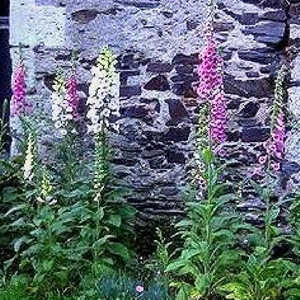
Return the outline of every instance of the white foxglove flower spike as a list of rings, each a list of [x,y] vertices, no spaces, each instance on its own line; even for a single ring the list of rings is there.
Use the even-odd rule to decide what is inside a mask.
[[[109,119],[111,115],[118,115],[119,111],[119,88],[120,84],[118,75],[115,66],[117,62],[114,54],[107,48],[103,48],[97,60],[97,65],[92,68],[92,73],[93,77],[89,89],[89,97],[87,101],[88,108],[87,117],[89,119],[88,132],[95,135],[99,134],[109,126]],[[117,128],[114,124],[113,128]]]

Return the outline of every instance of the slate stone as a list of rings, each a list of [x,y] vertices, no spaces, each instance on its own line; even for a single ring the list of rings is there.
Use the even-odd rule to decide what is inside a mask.
[[[259,105],[258,103],[250,102],[248,102],[240,112],[239,115],[242,117],[246,118],[250,118],[255,117],[259,109]]]
[[[221,53],[221,57],[222,57],[224,61],[229,61],[232,57],[233,53],[232,51],[228,51],[223,49],[223,51]]]
[[[142,94],[142,92],[141,87],[137,85],[138,86],[121,86],[120,89],[120,97],[129,98],[134,96],[138,96]]]
[[[224,11],[224,12],[239,22],[240,24],[245,25],[252,25],[256,24],[259,20],[258,14],[256,13],[249,13],[237,14],[236,11],[231,11],[230,9],[226,8],[222,10]]]
[[[71,61],[72,57],[72,55],[70,52],[69,54],[65,53],[66,54],[59,54],[55,56],[55,60],[59,61],[60,60],[67,61]]]
[[[165,142],[173,141],[174,142],[178,142],[187,141],[189,137],[191,131],[190,127],[181,127],[183,128],[175,127],[170,127],[167,133],[163,136],[162,140]]]
[[[269,138],[270,134],[270,128],[266,127],[247,127],[242,129],[242,133],[241,138],[243,142],[263,142],[267,140]]]
[[[261,0],[242,0],[242,2],[251,4],[258,5],[261,3]]]
[[[300,10],[300,3],[296,4],[291,4],[289,11],[289,15],[293,17],[299,18]]]
[[[133,6],[142,9],[150,9],[158,7],[160,5],[159,0],[150,0],[146,1],[136,0],[115,0],[115,2],[126,6]]]
[[[172,18],[173,17],[173,13],[169,11],[162,11],[162,14],[167,18]]]
[[[172,86],[172,92],[176,95],[180,96],[184,96],[186,98],[194,98],[194,99],[198,98],[198,96],[196,92],[191,86],[191,85],[186,83],[182,83],[178,84],[177,83]]]
[[[188,74],[193,73],[194,69],[195,71],[195,66],[191,64],[186,64],[184,65],[176,65],[175,68],[176,72],[180,74],[185,73],[183,74]]]
[[[278,70],[278,65],[277,58],[273,63],[266,66],[260,68],[260,72],[264,74],[271,74],[271,75],[275,74]]]
[[[182,73],[180,75],[180,73],[176,75],[171,77],[171,81],[174,82],[179,83],[177,82],[182,82],[190,84],[195,81],[197,81],[198,77],[197,75],[189,75]]]
[[[167,124],[168,125],[175,125],[187,118],[189,117],[188,113],[183,105],[180,100],[176,99],[169,99],[165,101],[168,103],[169,108],[169,112],[171,120],[171,124],[169,121]]]
[[[227,108],[231,110],[234,109],[239,109],[241,102],[240,100],[235,99],[228,102]]]
[[[94,9],[84,9],[86,10],[81,10],[73,12],[71,15],[72,20],[78,23],[82,24],[86,24],[90,22],[96,18],[99,13],[99,11]]]
[[[283,40],[284,39],[278,36],[271,36],[261,35],[263,36],[259,36],[255,38],[256,41],[262,43],[264,43],[268,45],[276,45],[282,42]]]
[[[56,74],[49,74],[45,75],[43,80],[45,85],[50,91],[54,91],[53,87],[54,81],[56,77]]]
[[[259,20],[258,14],[256,13],[244,13],[240,15],[237,15],[237,17],[236,17],[241,24],[244,25],[252,25],[256,24]]]
[[[300,165],[298,163],[294,162],[286,161],[285,159],[282,164],[282,170],[285,175],[289,177],[296,173],[300,172]]]
[[[161,192],[163,195],[170,196],[175,196],[177,195],[179,191],[178,188],[170,186],[166,186],[166,187],[161,188]]]
[[[172,91],[175,95],[182,96],[184,95],[186,88],[184,84],[174,84],[172,87]]]
[[[160,156],[165,153],[164,152],[163,150],[146,150],[142,152],[142,158],[152,158],[158,156]]]
[[[191,87],[189,87],[185,89],[184,93],[184,97],[186,98],[190,98],[197,99],[199,97],[195,90]]]
[[[260,19],[264,20],[279,21],[283,22],[287,20],[287,16],[284,10],[280,9],[281,10],[272,11],[268,11],[263,14],[260,18]]]
[[[229,142],[235,142],[239,141],[240,137],[240,133],[237,129],[236,131],[229,131],[227,134],[227,138]]]
[[[154,62],[149,64],[148,63],[146,71],[148,72],[155,73],[166,73],[170,72],[173,68],[173,66],[172,65],[168,63],[158,62]]]
[[[262,0],[261,7],[264,8],[269,7],[274,9],[278,9],[282,8],[282,2],[278,0],[264,0],[263,2]]]
[[[234,29],[235,27],[233,23],[223,22],[219,22],[215,24],[214,29],[215,32],[226,32],[226,33]]]
[[[168,150],[166,154],[167,161],[170,163],[186,164],[185,163],[186,159],[183,153],[178,151],[170,150]]]
[[[238,56],[243,60],[255,62],[262,64],[266,64],[270,63],[274,61],[274,53],[271,49],[265,48],[257,48],[253,49],[247,50],[242,50],[238,51]]]
[[[120,79],[121,85],[127,85],[128,78],[132,76],[136,76],[140,75],[140,71],[136,70],[131,70],[127,71],[122,71],[120,74]]]
[[[186,23],[187,28],[189,31],[192,30],[196,29],[198,27],[199,23],[200,22],[196,22],[195,20],[188,20]]]
[[[165,157],[163,156],[159,156],[161,157],[157,157],[149,160],[149,165],[151,169],[160,169],[165,167]]]
[[[255,118],[239,118],[238,121],[237,120],[239,126],[244,127],[254,127],[258,126],[257,121]]]
[[[227,94],[231,94],[238,95],[244,97],[252,97],[261,98],[268,97],[272,96],[272,85],[269,79],[265,78],[256,79],[242,80],[235,79],[234,77],[227,74],[226,76],[225,74],[224,87],[225,91]]]
[[[159,76],[152,78],[144,87],[144,89],[149,90],[161,91],[165,91],[170,90],[170,86],[168,81],[166,77],[162,75],[159,75]]]
[[[141,119],[146,118],[148,115],[148,111],[145,107],[140,105],[135,105],[137,106],[122,107],[120,110],[120,114],[121,112],[122,117],[136,118]]]
[[[252,71],[250,72],[246,72],[247,77],[252,78],[257,78],[261,75],[259,74],[261,73]]]
[[[199,61],[198,54],[196,54],[190,55],[190,56],[179,53],[173,58],[172,63],[175,64],[192,64],[198,64]]]
[[[114,159],[113,158],[112,163],[118,165],[122,165],[130,167],[135,165],[137,162],[137,160],[126,159],[124,158],[120,158],[118,159]]]
[[[128,54],[127,54],[118,58],[118,63],[116,66],[117,69],[122,70],[129,70],[136,69],[139,67],[139,63],[134,59],[134,54],[130,54],[132,53]]]
[[[283,38],[285,33],[286,25],[286,24],[281,22],[267,21],[263,21],[254,26],[248,26],[244,29],[242,31],[246,34],[253,34],[255,39],[255,40],[268,44],[278,44]]]

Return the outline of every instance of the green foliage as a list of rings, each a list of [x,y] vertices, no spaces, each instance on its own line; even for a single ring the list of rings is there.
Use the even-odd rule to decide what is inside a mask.
[[[69,293],[80,280],[83,275],[91,273],[96,276],[105,270],[117,269],[131,261],[135,254],[129,247],[133,235],[130,225],[135,213],[133,209],[121,203],[115,205],[107,203],[101,207],[91,199],[82,198],[83,191],[77,185],[77,189],[73,191],[72,198],[68,195],[68,202],[74,204],[65,206],[57,204],[53,205],[32,203],[26,200],[15,203],[5,215],[5,225],[1,229],[2,233],[8,233],[14,236],[11,245],[15,253],[14,257],[3,264],[6,271],[18,264],[18,272],[34,274],[30,286],[30,291],[33,295],[44,294],[52,290],[65,291]]]
[[[192,187],[189,191],[186,206],[187,217],[176,225],[178,231],[175,236],[180,236],[184,246],[174,251],[175,243],[168,242],[161,231],[157,229],[156,251],[150,259],[137,264],[133,247],[134,234],[133,223],[136,211],[124,201],[124,192],[115,181],[110,165],[113,154],[109,146],[108,125],[117,130],[119,126],[110,123],[110,116],[118,113],[118,77],[115,71],[115,56],[106,47],[98,59],[98,67],[91,85],[89,103],[91,125],[88,130],[93,135],[95,148],[93,155],[80,153],[81,143],[77,130],[78,124],[73,117],[62,127],[56,123],[56,130],[61,136],[49,150],[51,158],[44,161],[39,158],[38,147],[39,134],[34,119],[27,116],[20,117],[22,130],[21,137],[17,136],[20,155],[9,160],[5,159],[4,151],[8,129],[5,119],[7,100],[4,104],[3,115],[0,124],[0,300],[25,300],[29,299],[46,300],[168,300],[172,298],[169,292],[176,292],[176,300],[211,300],[219,299],[250,300],[300,300],[300,212],[299,195],[293,200],[289,220],[291,234],[281,231],[277,225],[283,202],[271,202],[274,185],[265,188],[255,184],[265,203],[264,226],[262,230],[244,223],[234,210],[235,195],[229,193],[231,187],[220,183],[221,168],[218,168],[212,152],[207,119],[210,111],[210,105],[204,103],[200,108],[197,130]],[[279,72],[276,83],[274,108],[272,112],[271,127],[282,109],[286,94],[283,87],[288,69],[284,65]],[[57,100],[68,102],[65,78],[59,72],[53,85]],[[287,254],[280,257],[276,251],[284,243],[290,246]],[[209,18],[214,16],[214,1],[209,1]],[[246,247],[242,251],[239,243],[242,238]],[[145,264],[147,271],[139,270]]]
[[[1,193],[2,201],[0,230],[1,234],[1,249],[4,245],[7,253],[13,253],[10,258],[2,262],[3,274],[5,281],[5,294],[19,293],[22,289],[10,282],[9,278],[14,274],[22,275],[26,274],[27,278],[26,287],[27,295],[35,299],[67,299],[70,295],[81,294],[82,299],[90,299],[84,294],[90,291],[78,291],[79,287],[85,288],[96,281],[100,274],[110,273],[126,266],[131,263],[135,256],[132,246],[134,235],[132,224],[135,216],[135,210],[122,200],[122,190],[113,187],[113,176],[109,167],[108,155],[109,151],[106,143],[101,143],[101,152],[96,144],[95,160],[93,164],[96,171],[90,172],[90,165],[82,172],[76,172],[80,168],[84,169],[82,165],[78,166],[77,158],[74,152],[62,155],[59,159],[62,163],[62,172],[59,177],[51,166],[43,165],[39,161],[34,171],[34,180],[24,182],[22,168],[20,172],[13,175],[17,182],[17,187],[7,185]],[[10,161],[3,173],[9,175],[15,168]],[[101,199],[96,197],[101,190]],[[69,148],[64,148],[65,152],[73,150]]]
[[[171,299],[168,293],[167,287],[162,283],[156,282],[152,282],[146,287],[142,282],[123,275],[112,274],[111,276],[106,276],[100,279],[96,286],[98,294],[98,299],[105,300],[140,300],[166,300]]]
[[[290,222],[293,228],[293,234],[290,241],[291,241],[293,247],[293,251],[295,255],[296,255],[298,259],[298,263],[300,263],[300,194],[297,195],[297,196],[292,199],[291,210],[290,218]]]
[[[238,250],[234,250],[236,240],[234,235],[238,228],[238,219],[229,203],[235,198],[232,194],[226,193],[226,185],[218,183],[219,170],[215,167],[213,155],[209,148],[203,152],[203,157],[207,171],[205,177],[207,184],[207,193],[205,198],[201,202],[197,201],[195,196],[187,200],[187,218],[177,224],[177,227],[184,241],[184,245],[179,258],[175,259],[172,263],[168,265],[166,272],[171,272],[173,277],[177,279],[170,284],[178,290],[177,299],[210,299],[218,294],[218,288],[223,285],[230,273],[238,270],[241,254]]]
[[[147,261],[146,268],[150,270],[151,272],[151,276],[154,276],[159,278],[159,280],[168,280],[169,274],[165,272],[165,271],[170,263],[176,252],[171,250],[172,244],[171,242],[167,242],[163,235],[162,231],[158,228],[156,229],[157,239],[154,241],[156,245],[156,249],[155,251],[151,258]]]
[[[242,270],[238,275],[234,276],[231,282],[223,286],[221,290],[228,292],[227,299],[244,300],[277,300],[282,299],[282,295],[284,283],[290,280],[289,275],[294,269],[294,264],[288,260],[280,259],[273,259],[267,255],[265,247],[256,247],[255,251],[249,256],[246,262],[242,261],[241,264]]]
[[[25,276],[14,276],[11,280],[10,284],[4,288],[0,286],[0,299],[3,300],[29,300],[31,299],[27,292],[28,282],[28,278]]]
[[[256,188],[265,201],[266,209],[264,216],[264,230],[252,228],[252,232],[248,235],[251,253],[247,255],[247,260],[240,262],[242,271],[239,274],[231,276],[232,280],[227,284],[223,286],[220,290],[228,292],[227,299],[244,300],[277,300],[282,299],[284,292],[287,299],[297,299],[295,298],[287,298],[295,292],[294,286],[296,285],[295,278],[295,272],[299,271],[299,267],[290,260],[283,258],[273,258],[274,248],[286,239],[282,232],[277,228],[276,223],[280,210],[279,203],[273,203],[270,201],[274,187],[272,185],[267,188],[263,188],[257,185]],[[290,289],[290,292],[285,293],[285,289]]]

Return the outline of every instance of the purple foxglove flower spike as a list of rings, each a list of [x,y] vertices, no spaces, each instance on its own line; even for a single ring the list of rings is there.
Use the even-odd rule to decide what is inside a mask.
[[[227,106],[223,88],[223,82],[222,69],[223,61],[219,54],[216,42],[214,38],[212,23],[208,22],[205,31],[206,45],[199,56],[200,63],[197,69],[199,77],[199,84],[197,88],[197,92],[201,101],[209,101],[211,106],[210,123],[210,138],[213,145],[214,146],[224,143],[226,141],[227,115]]]
[[[12,90],[13,94],[12,99],[12,116],[21,117],[19,116],[25,115],[31,112],[32,108],[32,107],[26,98],[26,82],[25,84],[26,75],[25,68],[23,63],[20,63],[16,68],[14,72],[13,79]]]
[[[78,94],[77,81],[77,77],[75,71],[69,78],[67,81],[67,99],[68,103],[72,109],[72,114],[75,120],[78,119],[79,116],[78,111],[79,102],[80,100]]]

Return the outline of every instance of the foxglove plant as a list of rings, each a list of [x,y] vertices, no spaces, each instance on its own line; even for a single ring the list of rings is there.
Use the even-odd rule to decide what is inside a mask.
[[[74,107],[75,105],[73,95],[74,97],[74,84],[72,81],[72,89],[70,82],[67,90],[66,85],[65,79],[61,72],[58,72],[55,79],[53,87],[53,92],[51,96],[52,100],[52,118],[55,127],[59,132],[62,136],[66,136],[71,126],[70,126],[74,120]]]
[[[109,48],[103,48],[98,58],[96,66],[92,68],[92,72],[93,76],[89,90],[89,97],[87,101],[88,108],[87,117],[91,123],[88,126],[88,131],[94,136],[95,142],[95,154],[94,177],[94,184],[95,196],[94,200],[99,203],[104,199],[109,178],[108,158],[110,154],[107,144],[107,130],[109,126],[110,117],[114,115],[118,115],[119,109],[119,81],[115,66],[116,64],[116,57]],[[114,126],[114,127],[117,131],[118,127]]]
[[[269,140],[264,145],[266,149],[267,156],[262,156],[258,158],[261,170],[265,167],[266,163],[268,168],[271,171],[276,172],[280,170],[281,161],[283,160],[285,151],[286,125],[285,124],[284,99],[285,98],[284,83],[286,77],[287,71],[287,66],[283,65],[279,71],[276,79],[275,92],[272,110],[271,123],[271,136]],[[259,173],[262,175],[262,172]]]
[[[26,97],[26,84],[25,80],[26,78],[26,74],[25,67],[23,61],[21,61],[15,70],[13,75],[12,94],[13,92],[12,101],[12,116],[19,117],[21,117],[31,112],[32,107]]]
[[[35,139],[33,133],[30,132],[28,138],[27,147],[25,156],[24,171],[24,180],[30,182],[33,180],[34,174],[33,169],[34,171],[34,161],[35,143]]]
[[[278,171],[280,168],[280,161],[284,158],[285,146],[285,142],[286,132],[285,123],[284,102],[285,93],[284,88],[284,83],[287,73],[287,66],[283,65],[280,70],[277,77],[276,81],[275,94],[273,106],[272,120],[271,129],[272,129],[271,138],[269,145],[269,152],[271,162],[270,166],[274,171]]]
[[[222,71],[223,61],[220,55],[219,56],[217,45],[214,37],[213,26],[213,12],[206,25],[205,32],[205,42],[206,44],[199,57],[200,59],[200,63],[197,69],[199,77],[199,84],[197,88],[197,92],[201,101],[208,101],[211,107],[210,112],[210,116],[209,135],[213,148],[215,148],[226,141],[227,113],[227,109],[226,100],[224,95]]]
[[[200,107],[197,131],[195,161],[197,166],[193,176],[194,182],[197,182],[196,186],[198,187],[199,191],[205,191],[206,184],[202,174],[205,174],[204,164],[201,155],[204,149],[211,148],[213,149],[215,153],[221,155],[221,151],[225,151],[219,148],[226,140],[227,116],[227,109],[226,100],[224,95],[222,69],[223,61],[221,57],[218,53],[218,48],[214,36],[213,21],[214,23],[214,9],[213,2],[212,0],[208,7],[209,9],[208,20],[205,26],[204,34],[205,36],[205,45],[199,57],[200,62],[197,68],[197,70],[199,77],[199,83],[196,89],[200,100]]]
[[[115,65],[117,61],[115,55],[107,48],[103,48],[98,58],[97,63],[92,69],[93,78],[89,90],[89,97],[87,101],[88,108],[87,117],[89,119],[90,123],[87,130],[92,134],[96,135],[105,132],[109,125],[109,120],[112,115],[118,115],[119,107],[119,80]]]
[[[75,71],[73,71],[71,75],[68,79],[66,85],[67,86],[66,99],[69,105],[72,109],[72,112],[71,112],[74,119],[75,120],[77,120],[79,116],[78,111],[79,102],[78,87],[77,76]]]
[[[101,135],[97,135],[95,147],[94,168],[94,192],[95,190],[94,201],[100,204],[104,202],[105,196],[107,192],[107,187],[111,178],[110,176],[109,163],[108,164],[110,153],[109,149],[107,145],[105,136]]]
[[[194,155],[194,160],[195,166],[192,170],[191,174],[192,182],[197,188],[201,192],[206,191],[206,181],[203,175],[206,171],[205,166],[202,156],[203,150],[209,148],[209,133],[208,122],[210,115],[210,105],[206,102],[201,105],[198,115],[199,115],[197,127],[196,145],[196,149]]]
[[[37,199],[38,202],[42,203],[46,203],[50,205],[53,205],[57,203],[57,200],[56,200],[52,198],[53,190],[54,189],[52,183],[51,184],[51,179],[48,171],[45,166],[44,166],[41,171],[42,171],[42,176],[40,185],[39,189],[39,193],[40,195]]]

